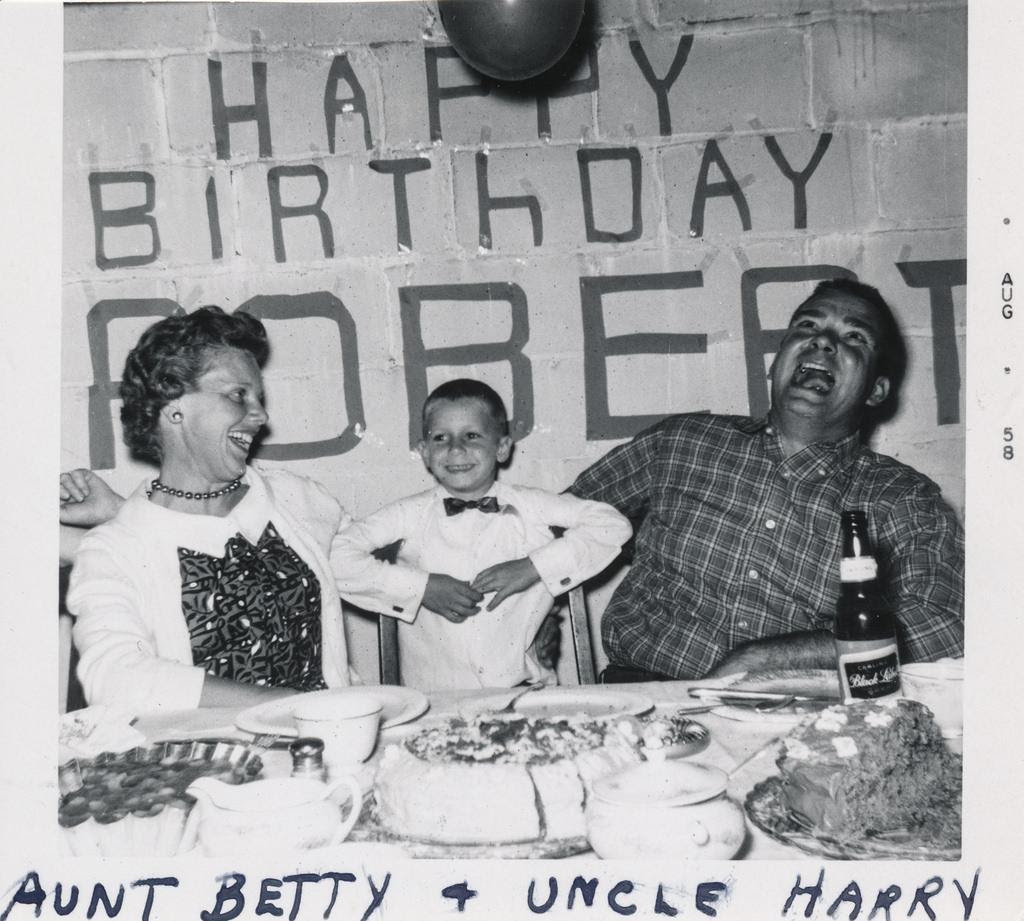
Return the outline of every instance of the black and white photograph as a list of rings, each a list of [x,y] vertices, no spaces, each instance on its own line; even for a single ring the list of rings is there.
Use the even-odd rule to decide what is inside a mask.
[[[11,60],[41,58],[10,90],[17,145],[8,169],[12,328],[24,319],[7,371],[21,395],[11,420],[10,685],[16,694],[0,788],[24,816],[4,844],[1,917],[249,918],[548,917],[1010,918],[1024,811],[1013,727],[1018,608],[1020,375],[1015,289],[1020,267],[1021,182],[1012,173],[1012,66],[976,52],[1023,30],[1009,4],[961,0],[409,0],[213,2],[19,3],[0,11],[19,36],[34,22],[48,37],[37,56],[10,39]]]

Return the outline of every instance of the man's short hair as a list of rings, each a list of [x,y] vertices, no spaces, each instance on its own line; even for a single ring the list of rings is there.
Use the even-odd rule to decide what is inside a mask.
[[[907,359],[906,345],[898,322],[889,304],[875,287],[857,280],[843,277],[837,277],[819,282],[811,293],[796,309],[793,316],[819,296],[839,293],[855,297],[873,308],[879,321],[879,334],[876,373],[889,379],[892,391],[897,391],[906,371]]]
[[[474,379],[458,378],[447,382],[438,386],[429,394],[424,403],[421,423],[424,437],[427,437],[427,417],[437,403],[444,401],[475,400],[483,404],[491,417],[498,427],[501,435],[508,435],[509,429],[507,412],[504,403],[498,393],[485,383]]]

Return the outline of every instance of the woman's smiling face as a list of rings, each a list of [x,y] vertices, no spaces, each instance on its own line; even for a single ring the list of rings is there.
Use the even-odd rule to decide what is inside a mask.
[[[264,395],[262,374],[253,356],[242,350],[228,348],[211,352],[204,371],[196,380],[195,388],[164,407],[165,429],[162,478],[176,488],[208,489],[223,485],[244,474],[253,440],[269,419],[263,405]]]

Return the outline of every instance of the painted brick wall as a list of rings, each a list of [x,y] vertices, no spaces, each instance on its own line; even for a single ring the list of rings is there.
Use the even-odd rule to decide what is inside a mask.
[[[274,354],[266,372],[273,428],[264,459],[319,478],[356,516],[430,483],[411,447],[420,394],[448,376],[482,376],[501,392],[515,414],[517,450],[507,478],[555,489],[646,422],[674,411],[755,412],[766,403],[766,349],[759,331],[777,329],[817,278],[844,269],[881,288],[903,322],[912,359],[898,415],[876,438],[876,446],[933,476],[957,510],[963,510],[966,151],[966,3],[941,0],[595,0],[561,95],[487,85],[450,53],[433,3],[409,3],[69,5],[66,9],[62,467],[93,466],[124,490],[149,471],[127,458],[117,426],[116,384],[127,350],[154,317],[211,303],[267,314]],[[648,354],[625,354],[613,336],[664,333],[664,345]],[[626,291],[594,297],[601,278],[630,276]],[[353,625],[357,657],[369,658],[367,624]],[[682,60],[679,75],[658,93],[643,70],[662,80]],[[216,98],[240,119],[218,125]]]

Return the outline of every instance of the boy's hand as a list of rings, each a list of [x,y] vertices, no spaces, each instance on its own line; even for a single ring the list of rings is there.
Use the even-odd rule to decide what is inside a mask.
[[[466,583],[446,574],[430,573],[422,599],[422,605],[453,623],[461,623],[479,611],[479,603],[483,598],[483,594]]]
[[[523,591],[539,581],[540,577],[533,563],[528,557],[501,563],[488,567],[477,574],[470,586],[482,593],[496,592],[495,596],[487,605],[487,611],[493,610],[510,595]]]
[[[81,527],[91,527],[106,522],[115,516],[124,501],[123,497],[110,488],[108,484],[91,470],[79,468],[60,475],[60,521],[64,524],[75,525]]]

